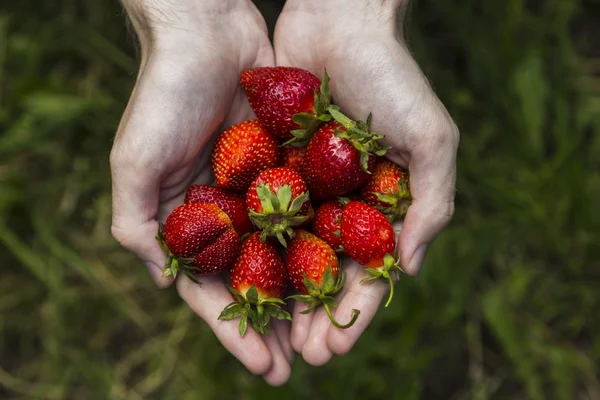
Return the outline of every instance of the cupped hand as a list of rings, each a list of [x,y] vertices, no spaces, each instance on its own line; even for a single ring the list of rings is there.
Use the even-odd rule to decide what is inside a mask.
[[[288,0],[276,26],[274,45],[277,65],[302,67],[322,78],[325,68],[330,76],[333,101],[351,118],[365,120],[370,112],[373,116],[372,129],[387,136],[382,143],[393,147],[386,156],[402,167],[408,168],[410,175],[410,187],[413,198],[397,239],[397,249],[402,269],[409,275],[417,274],[423,261],[427,247],[438,233],[449,223],[454,211],[456,156],[459,139],[457,127],[433,91],[401,39],[400,28],[405,5],[403,1],[375,0]],[[344,354],[350,350],[373,318],[389,288],[387,283],[359,284],[367,276],[363,267],[350,260],[344,260],[347,281],[345,288],[337,297],[338,306],[334,317],[343,323],[354,308],[362,311],[353,327],[342,330],[331,324],[324,310],[306,315],[299,313],[306,307],[299,303],[295,304],[291,337],[293,347],[309,364],[320,365],[325,363],[335,354]]]
[[[137,254],[147,267],[152,277],[160,287],[169,286],[173,280],[161,276],[166,257],[155,239],[159,225],[175,207],[182,204],[186,189],[192,183],[211,183],[210,153],[212,140],[218,132],[253,115],[239,84],[240,72],[253,67],[273,65],[274,57],[264,21],[252,3],[246,0],[204,1],[179,0],[170,2],[129,0],[123,1],[141,42],[142,57],[138,78],[119,126],[110,158],[113,186],[113,209],[112,232],[121,245]],[[181,274],[177,279],[177,290],[190,307],[210,326],[222,344],[254,374],[262,374],[270,384],[277,385],[288,380],[293,352],[289,338],[289,326],[278,320],[271,336],[263,338],[250,329],[242,339],[238,334],[237,324],[217,319],[224,307],[233,300],[220,277],[203,277],[199,286]]]

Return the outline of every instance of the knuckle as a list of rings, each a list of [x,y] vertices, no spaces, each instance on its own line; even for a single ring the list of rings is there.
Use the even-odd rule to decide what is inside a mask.
[[[437,215],[439,219],[441,225],[445,225],[449,223],[452,219],[454,215],[455,209],[455,204],[453,200],[445,202],[438,207],[438,210]]]
[[[419,119],[418,128],[411,129],[407,138],[408,144],[411,148],[428,152],[439,150],[447,151],[449,149],[454,152],[457,150],[460,138],[460,132],[457,125],[443,108],[423,114]]]
[[[114,239],[122,246],[126,248],[130,248],[130,240],[131,236],[127,231],[127,230],[120,227],[113,222],[111,226],[111,233]]]

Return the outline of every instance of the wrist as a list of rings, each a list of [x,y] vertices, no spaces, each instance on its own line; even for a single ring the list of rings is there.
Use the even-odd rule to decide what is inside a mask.
[[[121,0],[131,21],[140,43],[142,53],[146,54],[159,49],[194,51],[202,41],[214,39],[215,35],[230,28],[235,22],[245,18],[256,21],[256,8],[250,0]]]
[[[332,32],[338,34],[342,31],[346,34],[358,33],[363,34],[378,34],[382,33],[396,35],[400,29],[409,0],[291,0],[287,0],[283,12],[293,14],[302,14],[306,17],[312,19],[320,28],[327,27]]]

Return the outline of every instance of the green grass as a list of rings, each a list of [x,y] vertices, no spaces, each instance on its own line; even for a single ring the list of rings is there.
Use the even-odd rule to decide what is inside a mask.
[[[297,360],[290,384],[274,390],[250,375],[220,345],[208,328],[184,306],[174,289],[156,290],[139,261],[120,249],[110,236],[110,180],[108,160],[112,139],[134,81],[137,62],[119,5],[114,1],[81,0],[23,1],[0,12],[0,398],[55,399],[306,399],[600,399],[600,212],[600,53],[593,41],[597,34],[598,2],[569,0],[414,1],[407,26],[412,51],[459,126],[462,134],[458,162],[457,213],[452,223],[431,248],[421,276],[398,282],[394,307],[382,310],[352,352],[316,369]]]

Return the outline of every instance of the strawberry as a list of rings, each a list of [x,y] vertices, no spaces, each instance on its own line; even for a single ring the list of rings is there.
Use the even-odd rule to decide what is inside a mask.
[[[292,169],[300,173],[304,156],[306,149],[305,147],[283,147],[281,153],[282,159],[281,166],[287,167]]]
[[[186,190],[184,203],[214,203],[228,215],[238,235],[243,236],[252,231],[252,223],[248,217],[248,210],[246,207],[246,200],[243,195],[229,190],[214,186],[204,185],[192,185]]]
[[[260,172],[268,168],[277,166],[279,159],[279,149],[276,139],[256,120],[247,120],[231,127],[223,132],[217,139],[212,154],[212,169],[218,186],[237,191],[245,191]]]
[[[231,266],[239,252],[240,242],[239,236],[233,227],[231,220],[216,204],[196,203],[186,203],[173,210],[164,223],[160,225],[157,239],[168,257],[163,276],[176,276],[180,270],[193,280],[197,282],[196,276],[217,274],[226,270]]]
[[[299,68],[280,66],[276,67],[259,67],[245,71],[241,74],[240,81],[251,106],[259,121],[274,135],[281,139],[296,142],[296,146],[309,139],[323,121],[328,121],[331,117],[327,112],[331,98],[329,87],[329,79],[326,73],[322,83],[310,72]]]
[[[286,251],[286,265],[289,276],[294,286],[301,294],[289,297],[304,302],[309,307],[301,313],[308,314],[319,304],[323,305],[330,320],[337,328],[346,329],[353,325],[361,311],[353,309],[350,322],[344,325],[337,322],[330,311],[330,307],[338,307],[333,296],[343,287],[345,280],[345,274],[341,272],[337,256],[331,247],[324,241],[313,234],[303,230],[297,230]]]
[[[230,272],[231,286],[228,286],[235,299],[223,310],[218,319],[223,320],[230,320],[240,317],[239,332],[241,336],[245,335],[249,318],[254,331],[263,334],[270,334],[270,317],[291,320],[291,315],[279,306],[286,304],[282,299],[286,286],[288,277],[285,265],[274,243],[260,240],[260,233],[255,232],[244,241],[239,255]]]
[[[316,235],[327,243],[335,252],[342,253],[344,252],[341,240],[341,220],[344,204],[338,200],[328,200],[320,205],[317,209],[312,224],[313,231]]]
[[[411,203],[412,199],[409,189],[409,176],[408,171],[402,168],[385,158],[381,158],[376,162],[373,173],[365,186],[361,190],[361,196],[364,202],[376,208],[387,216],[391,223],[403,217]]]
[[[396,239],[392,225],[383,213],[365,203],[357,201],[350,201],[345,207],[342,214],[341,233],[341,239],[345,250],[348,255],[366,268],[366,272],[371,276],[362,281],[372,281],[379,278],[388,279],[390,286],[390,294],[386,306],[391,302],[394,286],[391,273],[401,271],[397,261],[395,261],[393,256],[396,246]]]
[[[358,188],[367,182],[372,171],[376,160],[375,155],[383,156],[388,148],[381,147],[377,141],[384,136],[369,132],[370,126],[370,115],[366,122],[354,122],[330,106],[330,111],[336,120],[328,123],[323,126],[315,133],[306,149],[301,172],[315,201],[323,200],[344,195]]]
[[[313,212],[305,182],[298,172],[286,167],[278,167],[262,171],[250,186],[246,196],[246,201],[251,221],[262,231],[260,236],[263,241],[268,237],[276,237],[282,245],[286,246],[284,235],[292,237],[294,233],[292,228],[301,224],[309,219]]]

